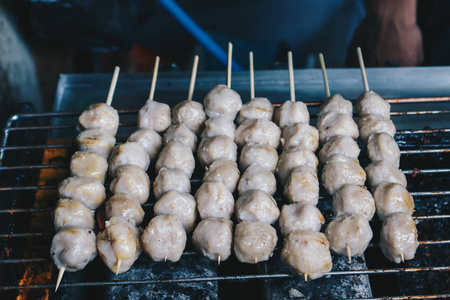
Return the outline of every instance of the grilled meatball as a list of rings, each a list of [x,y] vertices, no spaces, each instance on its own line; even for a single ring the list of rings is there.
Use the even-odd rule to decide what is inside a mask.
[[[292,170],[284,187],[284,194],[288,200],[292,203],[308,204],[317,205],[319,196],[319,181],[316,173],[313,169],[306,165],[303,165]]]
[[[140,168],[136,166],[130,165],[125,165],[118,168],[115,176],[111,183],[110,188],[111,192],[115,194],[124,193],[128,195],[135,200],[141,205],[148,201],[150,190],[150,182],[149,177],[145,171]]]
[[[347,214],[345,213],[359,214],[365,217],[369,220],[373,218],[375,211],[375,203],[371,193],[370,193],[364,185],[344,184],[333,196],[332,204],[334,213],[336,215]]]
[[[404,260],[409,260],[414,258],[416,250],[419,244],[417,237],[417,229],[415,223],[410,214],[400,212],[389,214],[383,222],[380,237],[380,247],[384,255],[391,261],[398,263],[402,262],[402,254],[403,256]]]
[[[200,142],[197,153],[200,164],[205,167],[209,166],[214,161],[218,159],[225,159],[229,160],[236,161],[237,157],[237,147],[235,143],[229,137],[225,136],[214,136],[216,137],[206,138]]]
[[[130,197],[126,194],[116,194],[107,201],[105,205],[105,210],[107,219],[111,219],[113,217],[118,217],[123,219],[137,226],[139,226],[142,222],[145,214],[142,208],[136,200]]]
[[[218,159],[213,162],[209,167],[207,167],[203,178],[203,182],[210,182],[217,181],[221,182],[233,193],[236,189],[240,176],[240,172],[237,166],[236,162],[229,160],[222,159]]]
[[[102,128],[111,135],[115,136],[119,125],[119,116],[117,110],[110,106],[104,103],[98,103],[90,105],[80,116],[79,119],[79,123],[83,130],[95,128]]]
[[[231,121],[225,117],[221,116],[210,118],[205,122],[205,127],[201,134],[202,139],[210,137],[213,137],[221,135],[227,136],[234,141],[235,135],[236,126],[233,121]]]
[[[319,113],[319,115],[324,115],[331,112],[343,114],[346,114],[352,116],[353,112],[353,106],[351,101],[345,99],[339,94],[335,94],[327,99],[321,106]]]
[[[164,132],[171,124],[171,116],[170,107],[166,104],[151,100],[147,100],[145,105],[139,110],[138,117],[138,128],[147,128],[155,131],[159,133]]]
[[[170,190],[178,191],[179,192],[190,193],[191,189],[191,185],[189,176],[185,172],[180,169],[175,169],[161,168],[153,184],[153,192],[157,200],[164,194]]]
[[[197,137],[195,133],[189,129],[186,125],[182,124],[176,124],[169,126],[169,127],[165,132],[163,140],[165,145],[173,141],[179,142],[189,147],[193,152],[196,150],[197,146]]]
[[[99,180],[103,183],[105,178],[106,172],[108,168],[108,164],[106,158],[100,154],[95,152],[87,151],[78,151],[72,155],[71,159],[70,168],[71,176],[87,177],[91,177],[95,178]]]
[[[144,251],[155,261],[168,260],[175,262],[179,260],[185,247],[187,238],[186,233],[180,221],[177,217],[170,215],[161,215],[153,218],[148,225],[141,236],[141,240]]]
[[[155,131],[151,129],[145,128],[141,128],[132,133],[129,137],[127,141],[131,142],[135,142],[139,144],[148,155],[149,155],[150,159],[156,159],[163,145],[162,141],[162,137]]]
[[[250,190],[258,189],[265,192],[270,195],[273,195],[276,191],[276,180],[274,174],[264,168],[257,165],[253,165],[248,167],[241,177],[239,181],[238,188],[239,196]]]
[[[322,277],[332,269],[332,260],[329,248],[329,243],[324,234],[319,232],[297,230],[290,233],[286,239],[281,254],[281,260],[295,275],[305,275],[305,278],[314,279]]]
[[[289,205],[284,205],[281,211],[279,220],[279,224],[282,235],[286,237],[292,232],[298,230],[303,230],[308,231],[319,232],[321,228],[325,221],[323,216],[316,206],[309,204],[294,203]]]
[[[223,85],[217,85],[207,94],[204,100],[205,111],[207,116],[211,118],[219,116],[223,116],[233,122],[237,114],[240,110],[242,106],[242,102],[241,98],[238,93],[231,89],[227,86]]]
[[[54,218],[55,232],[63,228],[76,227],[81,227],[91,229],[93,229],[95,225],[94,216],[94,211],[88,208],[79,202],[73,200],[67,199],[60,199],[58,202],[54,212]]]
[[[60,269],[63,267],[70,272],[81,270],[90,262],[94,259],[97,254],[96,241],[95,233],[91,229],[76,227],[63,229],[57,232],[53,238],[50,251],[51,256],[56,266]]]
[[[258,145],[256,144],[252,145],[246,144],[241,150],[239,162],[239,165],[242,171],[244,171],[251,165],[257,165],[266,169],[272,172],[275,172],[278,160],[278,155],[277,151],[273,148],[267,145]]]
[[[308,149],[312,151],[316,151],[319,145],[319,134],[318,130],[314,127],[306,123],[298,123],[287,126],[283,129],[281,141],[283,147],[288,148],[286,147],[299,146]]]
[[[273,112],[274,109],[272,103],[266,98],[254,98],[242,106],[237,119],[237,123],[239,124],[248,119],[261,119],[272,120]]]
[[[58,192],[61,198],[68,198],[72,199],[81,203],[88,208],[94,210],[100,206],[106,198],[105,189],[102,183],[97,179],[90,177],[69,177],[61,182],[59,187]]]
[[[345,156],[340,154],[341,155],[336,155],[330,158],[324,167],[322,177],[323,184],[325,188],[330,195],[334,195],[334,193],[340,189],[343,185],[347,184],[364,185],[366,178],[366,174],[364,170],[356,159]]]
[[[407,191],[405,187],[397,183],[392,183],[384,182],[379,185],[375,190],[373,195],[375,202],[377,214],[381,220],[385,219],[389,215],[396,212],[402,212],[410,214],[413,214],[414,210],[414,202],[413,198],[409,192]]]
[[[178,142],[171,142],[165,146],[161,152],[156,163],[156,172],[158,173],[160,169],[164,168],[173,169],[177,168],[183,171],[190,177],[191,177],[195,167],[195,161],[194,157],[190,148],[183,144]]]
[[[218,261],[218,257],[220,256],[220,261],[225,261],[231,254],[231,248],[233,237],[232,221],[225,219],[205,219],[198,224],[193,233],[192,240],[195,246],[201,254],[207,257],[211,260]]]
[[[234,211],[234,205],[235,205],[233,196],[230,191],[226,188],[224,184],[220,182],[204,182],[197,191],[195,197],[197,203],[197,207],[199,214],[202,219],[213,218],[221,218],[230,219]]]
[[[282,185],[285,185],[287,181],[292,170],[299,166],[306,165],[312,168],[317,173],[318,160],[314,153],[310,150],[299,147],[289,147],[291,148],[284,149],[282,153],[279,158],[276,170],[278,176]]]
[[[348,136],[354,139],[357,139],[359,135],[358,126],[353,119],[351,115],[339,113],[330,112],[323,115],[319,116],[318,120],[317,125],[319,132],[320,143],[324,143],[328,139],[335,136]]]
[[[272,255],[278,239],[275,228],[273,228],[269,223],[257,222],[241,221],[235,228],[234,243],[234,251],[237,258],[240,262],[252,264],[268,260]]]
[[[247,119],[239,125],[239,126],[236,130],[235,137],[235,141],[237,145],[241,148],[247,144],[256,144],[267,145],[275,149],[279,146],[280,142],[281,132],[280,128],[273,122],[265,119]]]
[[[140,168],[145,171],[148,169],[150,162],[149,156],[138,143],[134,142],[127,142],[115,147],[114,148],[108,161],[109,166],[108,170],[108,174],[112,177],[114,176],[118,168],[125,165],[134,165]]]
[[[306,104],[300,101],[295,102],[288,100],[282,104],[279,108],[275,110],[274,115],[274,121],[282,130],[286,126],[297,123],[310,123],[310,118],[308,110]]]
[[[197,214],[196,206],[196,202],[193,196],[188,193],[171,190],[166,193],[155,203],[154,208],[154,215],[174,215],[179,219],[187,233],[192,232],[196,218]]]
[[[356,109],[360,117],[371,114],[378,114],[390,120],[390,104],[382,98],[376,93],[371,91],[361,94],[356,104]]]
[[[394,123],[389,119],[377,114],[369,114],[371,115],[366,115],[360,118],[359,123],[359,128],[361,141],[365,144],[367,144],[369,138],[372,134],[384,132],[391,136],[395,136],[396,129]]]
[[[384,182],[391,183],[396,183],[400,184],[406,188],[407,183],[405,175],[400,169],[398,169],[386,161],[381,159],[380,161],[374,162],[368,165],[366,169],[367,174],[369,183],[373,190],[375,190],[377,186]]]
[[[272,196],[260,190],[256,189],[254,190],[250,190],[244,193],[240,196],[236,202],[235,212],[238,222],[243,221],[258,222],[262,222],[271,224],[277,221],[279,217],[280,213],[277,204]]]
[[[105,157],[109,157],[110,154],[115,144],[116,140],[114,136],[109,133],[104,129],[100,128],[94,128],[92,129],[84,130],[77,136],[77,140],[80,150],[86,150],[98,153]]]
[[[385,160],[390,163],[394,166],[399,167],[400,161],[400,152],[399,147],[393,137],[386,133],[383,132],[379,133],[373,134],[369,137],[367,147],[368,155],[372,162],[381,160]]]
[[[191,130],[198,135],[203,129],[206,118],[206,115],[204,111],[203,106],[200,102],[186,100],[177,104],[173,109],[172,114],[172,123],[177,124],[181,123],[187,126]]]
[[[319,157],[320,163],[324,164],[334,155],[338,154],[342,154],[349,157],[357,159],[360,153],[360,149],[356,141],[352,138],[348,136],[335,136],[328,139],[322,147],[319,153]]]

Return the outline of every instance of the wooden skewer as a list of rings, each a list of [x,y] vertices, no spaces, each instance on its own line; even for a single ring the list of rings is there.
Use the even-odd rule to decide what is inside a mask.
[[[57,280],[55,289],[55,293],[57,291],[63,276],[65,271],[65,267],[61,267],[59,270],[58,277],[57,275]]]
[[[351,257],[351,249],[349,245],[347,244],[346,243],[347,254],[349,262],[350,263],[352,262]]]
[[[254,65],[253,56],[253,52],[250,52],[249,55],[250,73],[250,98],[253,99],[255,98],[255,94],[254,79]]]
[[[304,277],[305,282],[309,281],[308,280],[308,276],[305,272]]]
[[[291,51],[289,51],[288,54],[288,61],[289,73],[290,87],[291,101],[295,102],[295,94],[294,77],[293,60]]]
[[[360,46],[359,48],[358,46],[357,51],[358,59],[361,71],[365,92],[369,92],[370,89],[369,88],[366,71],[364,63],[362,54]]]
[[[193,94],[195,85],[196,78],[198,65],[199,58],[197,54],[194,58],[193,66],[192,71],[191,77],[189,90],[188,97],[188,101],[192,101]]]
[[[116,269],[116,275],[118,275],[122,262],[122,260],[120,259],[117,260]]]
[[[230,87],[231,89],[231,80],[232,62],[232,50],[233,46],[230,42],[228,45],[228,49],[227,66],[227,79],[226,83],[229,89]]]
[[[319,57],[320,63],[322,71],[324,83],[326,95],[327,98],[331,97],[330,96],[330,92],[328,80],[326,70],[323,54],[321,53],[320,52]]]
[[[405,260],[404,259],[404,254],[402,253],[400,254],[401,258],[403,264]]]
[[[255,265],[256,264],[258,263],[258,259],[256,258],[254,258]]]
[[[155,64],[153,74],[151,86],[149,97],[149,100],[153,100],[154,95],[155,91],[157,77],[158,71],[159,66],[160,58],[158,55],[155,60]]]
[[[218,264],[219,266],[221,261],[221,257],[219,254],[217,260]]]
[[[114,72],[110,87],[107,98],[106,103],[107,105],[111,105],[117,82],[120,70],[121,69],[117,66],[116,65]]]
[[[167,260],[167,254],[164,258],[164,262],[168,261]]]

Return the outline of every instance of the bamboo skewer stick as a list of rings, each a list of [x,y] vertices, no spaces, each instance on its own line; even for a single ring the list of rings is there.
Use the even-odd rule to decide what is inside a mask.
[[[116,275],[118,275],[122,262],[122,260],[120,259],[117,260],[116,269]]]
[[[359,48],[358,46],[357,51],[358,59],[361,71],[365,92],[369,92],[369,85],[368,83],[366,71],[362,54],[360,46]]]
[[[255,97],[255,91],[254,74],[254,65],[253,56],[253,52],[250,52],[249,55],[250,73],[250,99],[254,99]]]
[[[110,106],[112,102],[118,78],[120,70],[121,69],[117,66],[116,65],[114,72],[110,87],[107,98],[106,103],[106,104]]]
[[[320,53],[319,56],[320,63],[322,71],[324,83],[326,96],[328,99],[330,96],[330,91],[329,86],[326,69],[324,58],[322,53]]]
[[[231,89],[231,81],[232,63],[232,51],[233,47],[232,43],[229,43],[228,46],[228,51],[227,68],[227,79],[226,83],[229,89],[230,87]]]
[[[192,101],[193,94],[195,85],[196,78],[198,65],[199,57],[196,55],[194,58],[193,66],[192,71],[190,82],[190,84],[188,96],[188,101]]]
[[[150,100],[152,101],[154,97],[155,90],[157,77],[159,66],[160,58],[158,55],[155,60],[155,64],[154,69],[151,86],[150,90],[149,99]]]
[[[291,101],[295,102],[295,92],[294,77],[293,60],[291,51],[289,51],[288,54],[288,59],[289,75],[290,87]]]
[[[65,267],[61,267],[59,270],[58,277],[57,275],[57,280],[55,289],[55,293],[57,291],[63,276],[65,271]]]

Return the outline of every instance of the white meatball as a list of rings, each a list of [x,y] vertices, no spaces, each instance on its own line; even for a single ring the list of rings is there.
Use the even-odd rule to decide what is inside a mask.
[[[204,100],[205,111],[208,117],[213,118],[211,117],[223,116],[233,122],[237,114],[240,110],[242,106],[242,101],[240,95],[235,91],[224,85],[217,85],[207,94]]]
[[[69,177],[61,182],[59,187],[58,192],[61,198],[68,198],[72,199],[81,203],[90,209],[94,210],[100,206],[106,198],[105,189],[102,183],[97,179],[90,177]]]
[[[280,213],[276,202],[272,196],[268,194],[263,191],[254,189],[256,190],[250,190],[244,193],[240,196],[236,202],[235,210],[236,218],[239,222],[243,221],[258,222],[262,222],[271,224],[277,221],[279,217]]]
[[[173,109],[172,114],[172,123],[177,124],[181,123],[187,126],[191,130],[198,135],[203,129],[206,118],[206,115],[204,111],[203,105],[199,102],[186,100],[177,104]]]
[[[157,200],[164,194],[170,190],[178,191],[179,192],[190,193],[191,189],[191,185],[189,176],[181,169],[175,169],[161,168],[157,176],[154,181],[153,186],[153,192]]]
[[[201,221],[194,230],[192,240],[195,246],[202,255],[207,257],[211,260],[218,261],[218,257],[220,256],[220,261],[225,261],[231,254],[231,248],[233,237],[232,221],[224,219],[207,219]]]
[[[400,263],[403,259],[401,257],[403,254],[404,260],[409,260],[414,258],[417,247],[419,246],[417,230],[415,223],[410,214],[399,212],[388,215],[383,222],[380,237],[380,248],[387,259],[396,263]]]
[[[126,194],[116,194],[107,201],[105,205],[105,210],[107,219],[111,219],[113,217],[118,217],[123,219],[137,226],[139,226],[142,222],[145,214],[142,208],[136,200],[130,197]]]
[[[319,196],[319,181],[316,173],[313,169],[306,165],[303,165],[292,170],[284,187],[284,194],[290,203],[294,203],[307,204],[317,205]]]
[[[298,230],[303,230],[308,231],[319,232],[325,220],[319,209],[318,210],[316,206],[309,204],[293,203],[295,204],[284,205],[281,211],[279,222],[280,230],[283,236],[288,236],[292,232]]]
[[[242,122],[236,130],[235,142],[240,148],[247,144],[256,144],[267,145],[275,149],[279,147],[281,135],[281,130],[276,124],[271,121],[263,119],[249,119]]]
[[[356,104],[356,109],[360,117],[371,114],[378,114],[390,120],[390,104],[382,98],[376,93],[371,91],[361,94]]]
[[[96,241],[95,233],[91,229],[76,227],[63,229],[56,233],[52,240],[50,252],[52,258],[56,266],[60,269],[63,267],[70,272],[81,270],[90,262],[94,259],[97,254]]]
[[[364,170],[356,159],[344,156],[345,155],[335,155],[329,159],[325,166],[323,170],[322,177],[323,184],[325,188],[330,195],[334,195],[340,188],[346,184],[364,185],[366,178],[366,174]]]
[[[359,124],[360,138],[363,143],[367,144],[369,137],[373,134],[383,132],[387,133],[391,136],[395,136],[396,129],[394,123],[390,120],[380,115],[374,114],[369,114],[371,115],[366,115],[359,119]]]
[[[141,128],[132,133],[129,137],[127,141],[131,142],[135,142],[139,144],[148,155],[149,155],[150,159],[156,159],[163,145],[162,141],[162,137],[155,131],[151,129],[145,128]]]
[[[399,147],[393,137],[386,133],[382,132],[380,133],[372,134],[368,140],[367,149],[369,158],[373,161],[386,160],[394,166],[399,167],[400,161],[400,152]]]
[[[81,227],[91,229],[93,229],[95,225],[94,216],[94,211],[88,208],[79,202],[73,200],[67,199],[60,199],[58,202],[54,212],[54,218],[55,232],[63,228],[76,227]]]
[[[154,215],[174,215],[179,219],[187,233],[192,232],[197,215],[196,202],[193,196],[187,193],[171,190],[166,193],[155,203],[154,208]]]
[[[109,157],[110,154],[114,146],[116,141],[115,137],[102,128],[94,128],[92,129],[84,130],[77,136],[77,140],[80,150],[86,150],[98,153],[105,157]]]
[[[355,214],[359,214],[370,220],[372,219],[375,213],[375,203],[371,193],[367,189],[364,185],[345,184],[342,188],[337,191],[333,196],[332,204],[334,213],[336,215],[338,215],[350,213]]]
[[[235,205],[233,196],[230,191],[226,188],[224,184],[220,182],[204,182],[196,192],[195,197],[197,204],[197,208],[201,219],[214,218],[221,218],[230,219],[233,214]]]
[[[314,153],[310,150],[299,147],[289,147],[291,148],[284,149],[282,153],[279,157],[279,160],[277,165],[276,172],[279,178],[282,185],[285,185],[287,181],[292,170],[299,166],[306,165],[312,168],[317,173],[318,160]]]
[[[353,112],[353,105],[351,101],[345,99],[339,94],[335,94],[327,99],[321,106],[319,113],[319,115],[323,115],[327,113],[333,112],[335,113],[346,114],[352,116]]]
[[[283,129],[281,141],[283,147],[301,146],[312,151],[316,151],[319,145],[319,133],[316,128],[305,123],[298,123],[287,126]]]
[[[279,108],[275,110],[274,115],[274,121],[282,130],[286,126],[297,123],[310,123],[310,118],[308,110],[306,104],[300,101],[295,102],[288,100],[282,104]]]
[[[281,260],[295,275],[305,275],[310,279],[315,279],[321,277],[332,270],[332,260],[329,248],[329,243],[324,234],[319,232],[305,231],[298,230],[290,233],[286,239],[281,254]]]
[[[225,159],[229,160],[236,161],[237,157],[237,147],[235,143],[227,136],[216,136],[214,137],[202,139],[199,145],[197,155],[200,163],[203,167],[207,167],[214,161],[218,159]]]
[[[149,177],[145,171],[140,168],[136,166],[130,165],[126,165],[118,168],[115,176],[110,185],[110,189],[112,193],[117,194],[124,193],[128,195],[132,198],[136,200],[140,205],[144,204],[148,200],[150,192],[150,182]]]
[[[95,128],[101,128],[105,130],[110,134],[114,136],[116,134],[119,124],[119,116],[117,110],[110,106],[104,103],[97,103],[91,105],[80,115],[79,119],[79,123],[83,129],[83,130]]]
[[[241,150],[239,162],[239,165],[242,171],[244,171],[251,165],[257,165],[266,169],[272,172],[275,172],[278,160],[278,155],[277,151],[273,148],[267,145],[247,144]]]
[[[385,219],[389,215],[396,212],[402,212],[410,214],[413,214],[414,210],[414,202],[413,198],[409,192],[407,191],[405,187],[397,183],[390,183],[384,182],[379,185],[375,190],[373,196],[375,200],[376,210],[377,208],[377,214],[381,220]]]
[[[210,137],[213,137],[221,135],[227,136],[234,141],[235,135],[236,126],[233,122],[226,118],[222,116],[210,118],[205,122],[205,127],[201,134],[202,139]]]
[[[319,132],[320,143],[324,143],[328,139],[335,136],[348,136],[354,139],[357,139],[359,135],[358,126],[353,119],[351,115],[346,114],[336,113],[331,112],[321,116],[318,120],[317,125]]]
[[[273,195],[276,191],[277,186],[276,181],[275,175],[271,172],[264,168],[257,165],[253,165],[248,167],[241,177],[239,181],[238,187],[238,191],[239,195],[241,195],[248,191],[257,189],[265,192],[270,195]]]
[[[197,146],[197,137],[195,133],[189,129],[186,125],[182,124],[175,124],[175,125],[168,126],[170,127],[165,132],[163,140],[165,145],[173,141],[179,142],[189,147],[193,152],[196,150]]]
[[[171,114],[169,105],[151,100],[147,100],[145,105],[139,110],[138,116],[138,120],[137,124],[138,128],[147,128],[155,131],[159,133],[165,131],[171,124]]]
[[[104,182],[106,172],[108,168],[108,164],[106,158],[102,155],[98,153],[89,151],[78,151],[73,154],[71,158],[70,169],[71,176],[88,177],[92,177]]]
[[[351,256],[359,255],[363,254],[373,236],[373,233],[368,221],[364,216],[356,214],[345,214],[336,217],[328,226],[325,231],[325,234],[330,244],[331,251],[341,255],[347,255],[347,244],[350,249]]]
[[[177,217],[170,215],[161,215],[153,218],[144,231],[141,237],[141,241],[145,252],[155,261],[169,260],[170,261],[175,262],[179,260],[185,247],[187,238],[186,233],[180,221]]]
[[[335,136],[328,139],[322,147],[319,153],[319,159],[322,164],[324,164],[334,155],[338,154],[342,154],[349,157],[357,159],[360,153],[360,149],[356,141],[352,138],[348,136]]]
[[[248,119],[261,119],[272,120],[273,112],[274,109],[272,103],[266,98],[254,98],[242,106],[237,119],[237,123],[239,124]]]
[[[391,183],[397,183],[405,187],[407,186],[407,183],[405,175],[402,171],[384,160],[379,160],[381,161],[374,162],[368,165],[365,170],[366,170],[369,183],[374,191],[377,187],[377,186],[384,182]]]
[[[272,255],[278,240],[275,228],[273,228],[269,223],[257,222],[241,221],[235,228],[234,243],[234,250],[236,257],[240,262],[252,264],[268,260]]]
[[[213,162],[209,167],[207,167],[203,178],[203,182],[210,182],[217,181],[221,182],[233,193],[236,189],[240,176],[240,172],[237,166],[236,162],[229,160],[222,159],[218,159]]]
[[[159,156],[156,163],[156,172],[158,173],[160,169],[164,168],[173,169],[177,168],[183,171],[191,178],[193,172],[195,168],[195,161],[194,157],[190,148],[183,144],[178,142],[171,142],[164,147]]]
[[[125,165],[134,165],[140,168],[145,171],[148,169],[150,162],[149,156],[138,143],[134,142],[127,142],[115,147],[114,148],[108,161],[109,166],[108,170],[108,174],[112,177],[114,176],[118,168]]]

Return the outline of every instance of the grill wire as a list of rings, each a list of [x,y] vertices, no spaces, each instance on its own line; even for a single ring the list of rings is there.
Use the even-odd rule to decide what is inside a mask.
[[[0,149],[0,238],[0,295],[14,296],[21,300],[34,290],[38,290],[47,296],[52,293],[55,285],[55,271],[48,253],[51,238],[54,234],[51,214],[57,200],[56,191],[59,181],[68,176],[68,172],[70,157],[77,149],[73,138],[53,140],[54,144],[47,143],[50,136],[57,132],[75,132],[76,118],[80,112],[52,112],[14,115],[10,118],[3,131],[3,140]],[[416,203],[414,218],[418,222],[420,249],[426,247],[440,247],[446,251],[438,261],[439,265],[430,266],[425,264],[418,267],[408,263],[397,265],[392,264],[387,268],[368,266],[367,270],[348,270],[340,271],[332,270],[326,277],[360,275],[370,275],[371,282],[375,277],[391,274],[412,274],[425,273],[443,277],[442,283],[449,285],[450,263],[449,252],[450,239],[444,229],[450,218],[448,204],[450,197],[449,183],[450,173],[449,163],[450,141],[450,128],[436,129],[397,130],[396,139],[406,137],[399,144],[402,156],[402,167],[411,160],[416,160],[426,156],[433,156],[438,162],[437,166],[404,169],[409,184],[419,178],[431,176],[434,180],[427,180],[425,190],[411,191]],[[252,274],[233,274],[210,276],[195,273],[191,277],[132,280],[102,280],[94,277],[80,282],[63,282],[59,289],[87,287],[102,289],[112,286],[176,284],[190,282],[244,282],[254,280],[262,280],[266,282],[277,279],[294,278],[286,268],[284,272]],[[390,113],[397,118],[431,115],[444,119],[450,114],[450,110],[404,111],[403,106],[409,103],[450,102],[450,98],[388,99],[398,111]],[[401,299],[419,299],[450,298],[450,290],[442,286],[442,293],[425,295],[381,295],[379,299],[385,297]],[[431,238],[422,238],[420,222],[444,222],[442,228],[433,224],[429,225],[437,231],[442,231],[444,235],[430,234]],[[48,193],[54,197],[45,200],[46,204],[36,205],[38,193]],[[146,212],[146,218],[150,218],[154,199],[148,201],[143,207]],[[424,209],[421,205],[433,196],[439,203],[433,203],[434,207]],[[119,110],[120,116],[129,115],[136,120],[137,110]],[[132,130],[137,126],[135,122],[122,122],[119,128]],[[43,163],[43,154],[53,152],[56,156]],[[192,186],[201,185],[201,175],[192,178]],[[199,255],[191,248],[186,250],[183,257]],[[52,276],[35,280],[36,275],[46,271]],[[368,248],[381,252],[373,240]],[[319,202],[330,202],[330,197],[321,195]],[[44,220],[45,224],[30,224],[32,219]],[[377,218],[371,221],[372,228],[381,225]],[[282,198],[278,191],[275,198],[281,207]],[[317,108],[321,103],[308,103],[309,108]],[[332,218],[332,214],[323,213],[328,223]],[[53,121],[57,119],[71,125],[60,125]],[[26,273],[35,279],[30,282],[26,282]],[[45,174],[51,174],[43,183],[40,178]],[[275,254],[268,263],[273,260],[279,260],[279,255]],[[151,180],[156,176],[149,170]],[[276,250],[280,251],[280,241]],[[413,141],[420,140],[420,145]],[[377,233],[374,229],[374,240]],[[372,290],[376,297],[377,292]]]

